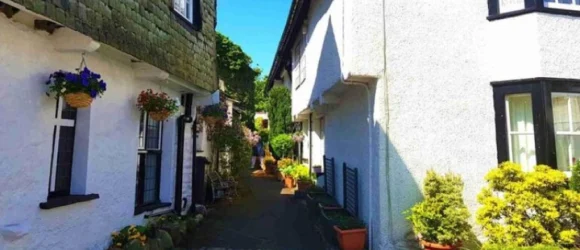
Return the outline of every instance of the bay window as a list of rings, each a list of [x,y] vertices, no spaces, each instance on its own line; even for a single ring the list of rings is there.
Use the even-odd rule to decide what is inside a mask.
[[[488,0],[488,20],[495,20],[535,12],[539,12],[557,14],[576,16],[580,16],[580,0]]]
[[[496,117],[496,136],[498,152],[498,161],[501,162],[509,160],[521,164],[525,170],[530,170],[537,164],[545,164],[563,171],[570,171],[570,166],[574,164],[580,155],[580,80],[544,78],[536,78],[524,80],[497,82],[492,83],[494,90],[494,101]]]

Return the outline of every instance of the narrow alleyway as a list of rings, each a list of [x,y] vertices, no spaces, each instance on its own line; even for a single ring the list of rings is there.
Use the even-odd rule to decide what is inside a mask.
[[[244,175],[243,180],[246,186],[245,194],[243,198],[230,204],[217,206],[206,219],[195,235],[193,249],[200,249],[312,249],[327,249],[317,232],[313,228],[312,224],[309,220],[306,207],[301,200],[294,198],[293,194],[284,194],[290,190],[283,190],[281,183],[273,179],[267,178],[250,177],[249,170]]]

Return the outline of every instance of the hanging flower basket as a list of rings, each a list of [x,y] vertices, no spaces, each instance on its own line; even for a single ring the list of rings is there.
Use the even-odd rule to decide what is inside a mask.
[[[107,90],[107,84],[102,80],[100,75],[90,71],[86,66],[81,70],[79,70],[75,73],[61,70],[55,72],[50,75],[49,79],[45,84],[50,86],[47,94],[49,97],[52,93],[57,99],[62,96],[67,103],[72,107],[77,108],[84,108],[88,107],[92,104],[92,100],[98,96],[100,96]],[[84,59],[82,65],[84,65]]]
[[[227,113],[223,107],[219,104],[215,104],[204,107],[202,114],[203,118],[208,125],[212,126],[225,121],[227,118]]]
[[[172,99],[167,93],[161,92],[157,93],[150,89],[145,90],[147,91],[142,91],[139,96],[137,102],[137,107],[143,112],[147,112],[149,116],[152,120],[158,121],[162,121],[166,120],[175,113],[179,110],[176,100]]]

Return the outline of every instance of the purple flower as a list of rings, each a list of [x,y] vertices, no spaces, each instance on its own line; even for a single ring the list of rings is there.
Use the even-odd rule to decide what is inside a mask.
[[[98,92],[95,90],[90,90],[90,93],[89,93],[92,98],[95,98],[97,96]]]
[[[100,80],[99,83],[99,88],[103,90],[104,92],[107,88],[107,84],[102,80]]]
[[[89,79],[87,78],[82,78],[81,81],[83,82],[81,82],[83,86],[88,87],[89,85]]]
[[[64,75],[66,81],[69,82],[75,82],[77,80],[77,76],[75,74],[71,73],[66,73],[65,76]]]
[[[101,75],[96,73],[90,72],[90,77],[94,79],[100,79],[101,77]]]

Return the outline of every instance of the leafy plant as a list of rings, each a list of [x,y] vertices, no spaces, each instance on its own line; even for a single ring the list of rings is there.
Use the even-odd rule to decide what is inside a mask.
[[[294,165],[290,165],[280,169],[280,172],[286,176],[293,177],[294,175],[295,170],[295,166]]]
[[[294,166],[294,170],[291,174],[294,179],[299,180],[303,178],[306,179],[310,179],[310,172],[308,167],[302,164]]]
[[[444,175],[439,175],[433,171],[428,171],[423,186],[425,199],[406,211],[407,219],[411,221],[415,233],[421,236],[423,240],[430,242],[448,245],[454,245],[460,242],[465,241],[469,238],[471,227],[467,221],[470,215],[463,201],[462,195],[463,187],[463,183],[460,176],[449,173]]]
[[[288,166],[295,164],[295,161],[293,159],[289,158],[283,158],[277,162],[277,165],[279,169],[282,169],[287,167]]]
[[[212,133],[213,147],[221,151],[227,151],[228,152],[227,156],[220,160],[220,164],[224,167],[230,169],[233,176],[238,176],[241,169],[247,167],[247,163],[251,161],[252,149],[243,131],[243,128],[239,119],[233,117],[231,126],[227,125],[217,125]],[[226,156],[226,154],[221,154],[222,156]]]
[[[172,99],[167,93],[163,92],[156,93],[150,89],[145,90],[147,91],[142,91],[139,96],[137,102],[137,106],[141,111],[150,112],[168,112],[172,114],[178,111],[179,109],[178,105],[176,100]]]
[[[56,99],[61,96],[72,93],[84,93],[88,94],[93,98],[100,96],[107,90],[107,84],[102,80],[100,75],[91,71],[86,67],[76,73],[61,70],[55,72],[50,75],[46,85],[49,85],[49,90],[46,95],[54,94]]]
[[[268,113],[270,124],[270,133],[274,138],[281,134],[290,133],[292,128],[291,109],[291,98],[290,91],[286,87],[282,86],[274,86],[269,93],[269,99],[270,97]]]
[[[219,119],[226,119],[227,117],[227,113],[220,103],[216,104],[210,105],[204,107],[202,111],[202,116],[205,117],[211,117]]]
[[[577,161],[573,166],[571,170],[571,177],[569,185],[571,189],[577,192],[580,192],[580,161]]]
[[[345,210],[339,209],[325,209],[324,213],[332,223],[342,230],[348,230],[365,228],[366,227],[364,223],[360,220],[355,217],[354,217],[349,214]]]
[[[111,248],[135,250],[146,249],[169,249],[173,247],[173,243],[170,235],[166,231],[157,229],[152,227],[130,225],[125,227],[121,231],[112,233],[112,244]]]
[[[480,192],[478,199],[482,205],[476,215],[477,222],[483,227],[484,234],[489,238],[489,244],[516,246],[556,245],[567,248],[580,247],[578,234],[580,226],[580,193],[568,189],[567,178],[563,172],[553,169],[545,165],[537,165],[532,172],[523,172],[519,164],[504,162],[487,174],[485,178],[489,185]]]
[[[271,145],[275,155],[282,158],[286,157],[291,155],[293,146],[294,146],[294,141],[293,141],[291,136],[287,134],[280,134],[272,139],[270,143],[270,145]]]

